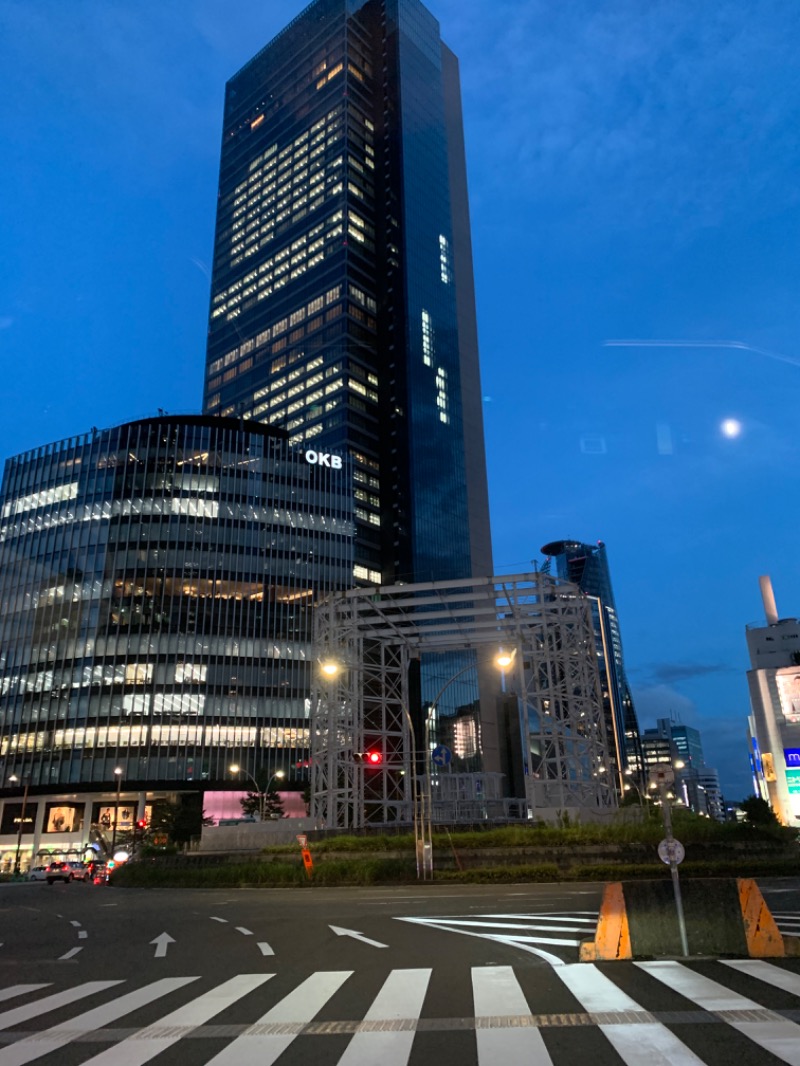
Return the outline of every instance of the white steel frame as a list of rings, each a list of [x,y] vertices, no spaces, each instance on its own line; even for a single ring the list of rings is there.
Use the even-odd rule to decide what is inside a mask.
[[[506,676],[508,687],[519,699],[528,806],[534,818],[541,809],[605,812],[617,804],[607,769],[608,752],[590,602],[578,587],[538,572],[517,575],[350,590],[333,595],[316,609],[314,646],[317,660],[333,659],[342,667],[332,679],[315,672],[311,702],[312,817],[327,828],[354,829],[370,824],[418,823],[420,817],[415,768],[420,737],[415,739],[409,710],[409,668],[412,660],[448,651],[514,652],[514,664]],[[379,750],[383,761],[373,769],[364,761],[371,750]]]

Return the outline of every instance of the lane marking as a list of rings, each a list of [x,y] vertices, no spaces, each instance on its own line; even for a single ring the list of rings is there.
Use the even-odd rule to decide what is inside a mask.
[[[581,963],[560,966],[555,972],[584,1009],[591,1013],[618,1012],[637,1012],[644,1020],[638,1023],[600,1023],[598,1026],[627,1066],[650,1066],[654,1063],[668,1063],[672,1066],[704,1066],[703,1062],[665,1026],[654,1019],[650,1013],[632,999],[599,970]]]
[[[82,1066],[141,1066],[183,1038],[190,1035],[192,1030],[204,1024],[221,1012],[272,978],[272,974],[236,976],[186,1004],[130,1037],[87,1060]],[[180,1032],[165,1033],[165,1029],[180,1027]]]
[[[392,970],[362,1021],[367,1024],[402,1021],[411,1023],[409,1028],[386,1031],[357,1031],[351,1039],[337,1066],[374,1066],[379,1063],[383,1066],[407,1066],[416,1031],[415,1022],[419,1019],[431,976],[432,969]]]
[[[501,1017],[526,1016],[530,1014],[530,1007],[510,966],[472,968],[472,982],[477,1045],[479,1066],[493,1066],[497,1063],[525,1063],[531,1066],[547,1066],[552,1062],[539,1028],[492,1028],[490,1024],[482,1028],[481,1020]]]
[[[226,924],[228,923],[228,920],[224,918],[220,917],[216,917],[212,916],[210,920],[221,923]]]
[[[265,942],[259,942],[257,945],[263,956],[274,956],[275,952],[269,944]]]
[[[81,950],[83,950],[81,946],[79,946],[71,949],[63,955],[59,957],[59,961],[65,961],[70,959],[77,955]]]
[[[259,1027],[276,1023],[293,1024],[299,1028],[311,1021],[351,975],[353,971],[316,972],[290,993],[242,1034],[208,1062],[204,1066],[271,1066],[296,1037],[296,1033],[286,1033],[278,1034],[259,1032]]]
[[[70,921],[70,925],[74,927],[80,928],[82,923],[78,921]]]
[[[84,930],[82,930],[78,932],[78,937],[79,939],[83,939],[88,938],[88,932]]]
[[[249,936],[253,935],[252,931],[244,927],[235,927],[237,931],[244,935]]]
[[[35,1033],[0,1051],[0,1066],[22,1066],[32,1060],[61,1049],[64,1045],[85,1036],[125,1015],[162,997],[198,979],[194,977],[164,979],[127,994],[104,1005],[88,1011],[63,1024],[58,1025],[40,1033]]]
[[[676,962],[669,961],[635,962],[638,967],[692,1002],[712,1012],[756,1010],[763,1014],[765,1009],[753,1001],[728,989],[724,986]],[[741,1021],[734,1018],[725,1018],[726,1022],[757,1045],[792,1066],[800,1066],[800,1026],[784,1019],[777,1013],[765,1011],[772,1016],[770,1020],[754,1021]]]

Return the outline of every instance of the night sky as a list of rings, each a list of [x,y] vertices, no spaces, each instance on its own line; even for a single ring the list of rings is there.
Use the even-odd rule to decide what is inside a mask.
[[[800,246],[800,4],[776,0],[430,0],[445,39],[461,60],[496,572],[528,570],[545,542],[566,537],[607,543],[627,662],[642,728],[671,713],[702,730],[707,762],[718,767],[728,799],[752,792],[746,761],[746,623],[763,620],[757,576],[771,573],[781,616],[800,615],[797,505]],[[177,413],[200,407],[224,82],[304,7],[289,0],[0,0],[0,253],[0,345],[4,397],[0,456],[165,409]]]

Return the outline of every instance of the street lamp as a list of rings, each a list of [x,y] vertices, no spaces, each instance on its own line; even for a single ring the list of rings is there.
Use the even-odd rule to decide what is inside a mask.
[[[249,778],[255,787],[254,791],[258,800],[259,810],[259,816],[262,823],[265,819],[266,807],[266,799],[272,783],[277,777],[279,779],[285,777],[285,772],[281,770],[276,771],[270,778],[265,789],[262,791],[255,777],[237,764],[233,764],[228,768],[232,774],[237,774],[242,773]]]
[[[119,813],[121,785],[122,783],[123,771],[121,767],[116,767],[113,772],[117,779],[117,784],[114,821],[112,831],[111,853],[113,858],[115,852],[117,829]]]
[[[28,796],[29,783],[27,780],[24,786],[22,808],[19,823],[15,855],[14,872],[15,876],[18,876],[20,872],[20,861],[21,841],[25,819]],[[17,775],[11,775],[9,781],[15,784],[19,782]]]

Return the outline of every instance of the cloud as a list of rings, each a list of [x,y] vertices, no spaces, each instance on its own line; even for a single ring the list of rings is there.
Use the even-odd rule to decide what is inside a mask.
[[[694,725],[697,717],[696,706],[692,700],[666,684],[632,685],[634,703],[641,730],[652,727],[648,724],[660,718],[672,718],[685,724]]]
[[[561,5],[550,0],[499,0],[481,7],[481,34],[463,16],[463,0],[443,0],[438,6],[442,26],[460,58],[465,93],[469,155],[475,154],[476,169],[492,167],[494,188],[484,194],[507,196],[510,175],[520,195],[534,202],[569,202],[577,224],[597,218],[599,201],[605,222],[614,227],[667,221],[689,230],[708,225],[754,201],[756,210],[771,215],[779,205],[798,202],[798,188],[786,188],[785,167],[800,155],[796,138],[793,42],[800,27],[800,9],[795,5],[741,1],[732,5],[699,5],[689,0],[642,4],[637,0],[621,0],[605,5],[586,0]]]
[[[669,685],[718,673],[728,673],[735,672],[732,667],[721,663],[681,662],[650,663],[646,668],[650,678],[662,685]]]

